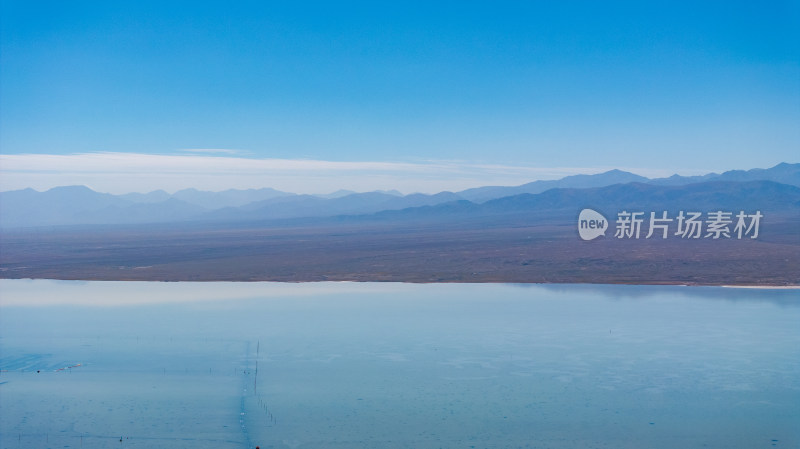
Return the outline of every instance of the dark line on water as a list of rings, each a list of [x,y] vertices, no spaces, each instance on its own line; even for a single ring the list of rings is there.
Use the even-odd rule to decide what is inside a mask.
[[[245,447],[248,448],[255,447],[252,442],[245,424],[246,410],[245,403],[247,387],[249,386],[249,372],[251,356],[250,353],[250,343],[249,339],[246,343],[245,356],[245,367],[244,371],[240,401],[240,413],[239,417],[241,426],[241,429],[245,439]]]

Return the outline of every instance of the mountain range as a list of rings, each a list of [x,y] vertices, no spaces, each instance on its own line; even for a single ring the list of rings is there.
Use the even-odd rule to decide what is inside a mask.
[[[269,188],[212,192],[188,189],[170,194],[162,190],[116,195],[96,192],[84,186],[57,187],[44,192],[29,189],[0,192],[0,226],[4,228],[94,224],[129,224],[186,222],[203,223],[226,223],[350,216],[359,219],[382,220],[460,218],[521,214],[526,215],[548,211],[563,211],[571,214],[583,207],[605,209],[610,213],[622,208],[638,208],[644,210],[675,210],[683,208],[714,209],[754,209],[769,210],[800,209],[800,164],[782,163],[768,169],[739,170],[688,177],[675,175],[668,178],[651,179],[620,170],[613,170],[593,175],[576,175],[550,181],[537,181],[514,187],[490,186],[455,192],[403,195],[395,191],[380,191],[361,193],[342,191],[324,195],[298,195]]]

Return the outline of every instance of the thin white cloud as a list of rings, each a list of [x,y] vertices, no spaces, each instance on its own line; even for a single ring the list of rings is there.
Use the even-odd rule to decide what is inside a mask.
[[[186,153],[195,154],[221,154],[239,156],[243,156],[252,154],[251,152],[243,150],[233,149],[182,149],[177,151]]]
[[[295,193],[325,193],[341,189],[364,191],[396,189],[406,193],[418,192],[433,193],[446,190],[455,191],[486,185],[518,185],[535,180],[560,178],[567,175],[599,173],[608,169],[603,167],[564,167],[550,168],[488,164],[479,164],[457,161],[390,162],[366,161],[339,161],[247,158],[243,157],[201,155],[159,155],[140,153],[113,153],[108,152],[61,155],[36,154],[0,155],[0,190],[6,191],[30,187],[39,190],[66,185],[85,185],[97,191],[113,193],[144,192],[160,189],[171,191],[192,187],[204,190],[218,191],[233,188],[243,189],[268,187]],[[654,176],[653,172],[636,171],[646,176]],[[657,177],[672,173],[658,173]]]

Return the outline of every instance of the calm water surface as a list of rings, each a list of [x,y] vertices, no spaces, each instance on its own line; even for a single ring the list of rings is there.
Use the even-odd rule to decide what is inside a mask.
[[[152,283],[2,280],[0,286],[0,447],[4,448],[248,448],[620,448],[800,448],[800,291],[675,287],[331,283],[297,284],[251,283]]]

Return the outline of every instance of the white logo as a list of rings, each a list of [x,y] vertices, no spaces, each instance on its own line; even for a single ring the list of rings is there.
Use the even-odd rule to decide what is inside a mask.
[[[649,212],[649,221],[645,211],[623,211],[617,213],[614,237],[618,239],[645,239],[657,238],[666,239],[671,236],[677,236],[682,239],[734,239],[741,240],[747,237],[754,239],[758,238],[761,220],[764,216],[759,209],[750,215],[743,210],[738,212],[718,210],[706,213],[705,221],[702,212],[680,210],[675,218],[670,218],[670,211]],[[608,220],[601,214],[591,209],[584,209],[579,213],[578,228],[580,238],[586,241],[595,239],[605,233],[609,226]],[[647,228],[646,236],[642,231]]]
[[[601,214],[591,209],[584,209],[579,213],[578,226],[578,231],[581,239],[586,240],[592,240],[602,235],[604,235],[608,227],[608,220]]]

